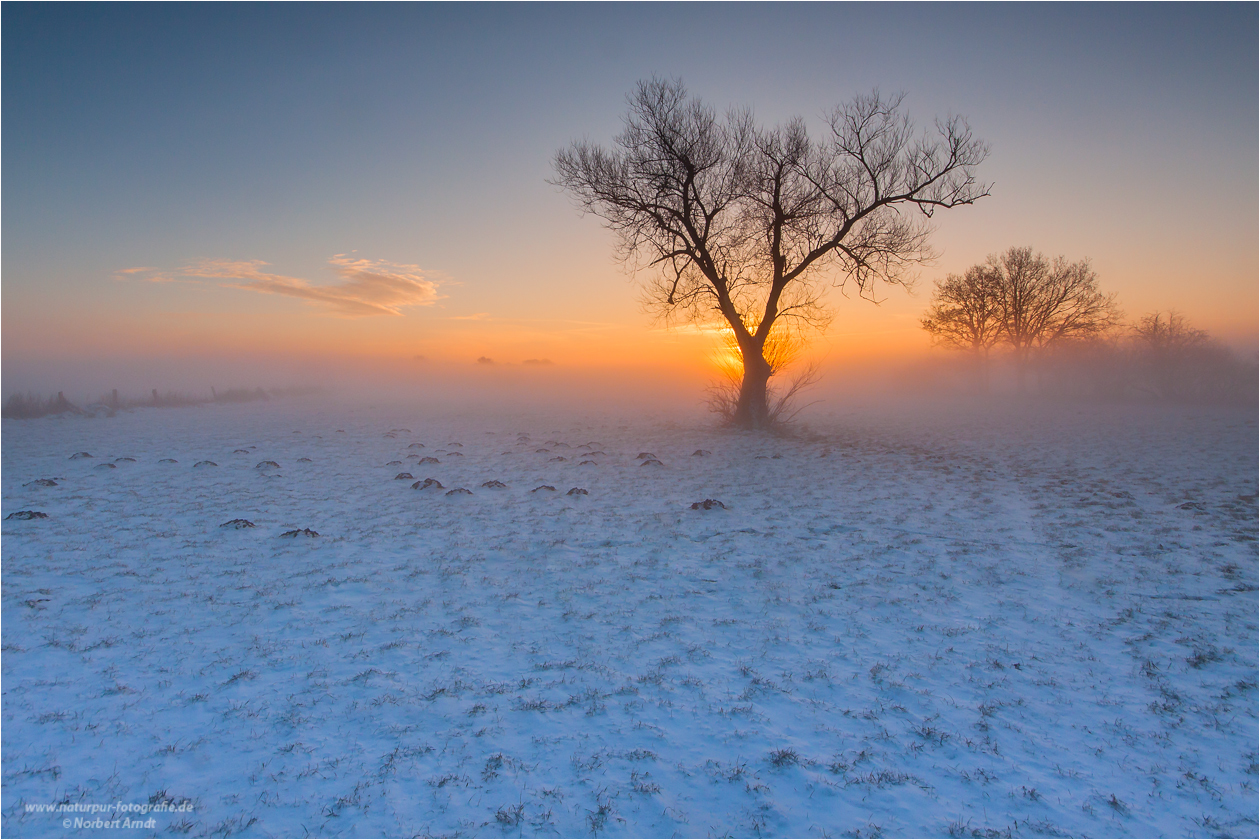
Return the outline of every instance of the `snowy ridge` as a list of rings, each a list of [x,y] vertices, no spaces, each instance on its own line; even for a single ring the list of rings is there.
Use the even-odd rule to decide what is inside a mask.
[[[288,405],[139,412],[107,420],[4,421],[4,514],[33,509],[49,518],[3,521],[3,832],[9,836],[62,836],[61,816],[27,811],[30,802],[189,802],[192,810],[159,816],[155,835],[652,835],[1254,836],[1257,829],[1256,423],[1254,413],[1200,409],[935,407],[922,413],[878,407],[812,420],[812,433],[786,440],[618,417],[474,417]],[[415,489],[401,474],[439,480],[444,489]],[[728,507],[691,510],[706,498]]]

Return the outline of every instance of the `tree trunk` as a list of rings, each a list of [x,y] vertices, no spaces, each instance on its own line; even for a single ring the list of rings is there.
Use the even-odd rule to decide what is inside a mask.
[[[744,352],[744,368],[739,395],[732,421],[738,428],[758,430],[768,429],[771,425],[768,384],[772,372],[769,364],[765,361],[759,347],[756,352]]]

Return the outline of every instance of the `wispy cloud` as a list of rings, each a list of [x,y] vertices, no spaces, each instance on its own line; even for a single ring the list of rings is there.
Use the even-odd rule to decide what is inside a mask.
[[[142,279],[151,282],[171,282],[175,278],[169,273],[155,267],[131,267],[114,271],[115,278],[120,280],[134,278]]]
[[[393,263],[340,254],[327,261],[340,282],[321,284],[314,284],[304,279],[266,272],[269,263],[259,260],[202,260],[170,272],[144,267],[118,270],[115,274],[158,282],[169,281],[179,277],[222,281],[225,287],[300,298],[323,305],[340,314],[350,317],[381,315],[399,315],[404,307],[431,304],[439,299],[437,284],[419,266]]]

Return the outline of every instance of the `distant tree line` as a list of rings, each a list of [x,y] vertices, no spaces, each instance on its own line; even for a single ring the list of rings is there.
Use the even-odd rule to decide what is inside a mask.
[[[1175,312],[1153,312],[1126,324],[1114,295],[1104,294],[1088,261],[1070,262],[1062,256],[1051,259],[1026,247],[1016,247],[936,283],[930,304],[920,323],[937,345],[965,352],[969,356],[978,391],[990,390],[992,356],[1000,350],[1013,366],[1017,390],[1027,391],[1029,372],[1034,373],[1040,391],[1099,396],[1133,396],[1167,400],[1253,400],[1256,392],[1256,364],[1238,358]]]
[[[112,416],[118,411],[146,407],[184,407],[218,403],[240,403],[266,400],[276,397],[301,395],[316,390],[307,388],[265,389],[234,388],[221,391],[211,388],[211,397],[200,397],[174,392],[163,392],[153,389],[148,397],[120,397],[116,389],[81,407],[67,399],[61,391],[54,397],[45,398],[33,393],[13,393],[0,405],[0,417],[8,419],[29,419],[55,415]]]

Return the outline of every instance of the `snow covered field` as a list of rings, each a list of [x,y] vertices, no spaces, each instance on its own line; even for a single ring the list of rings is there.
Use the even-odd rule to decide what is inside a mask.
[[[889,403],[813,414],[806,434],[791,440],[718,431],[699,415],[633,419],[612,414],[468,415],[384,407],[339,408],[312,402],[139,411],[104,420],[3,421],[3,512],[44,511],[48,518],[3,520],[3,833],[7,836],[298,835],[655,836],[1257,836],[1257,433],[1255,409]],[[84,813],[34,811],[49,804],[166,804],[152,828],[65,828]],[[411,487],[432,477],[445,489]]]

